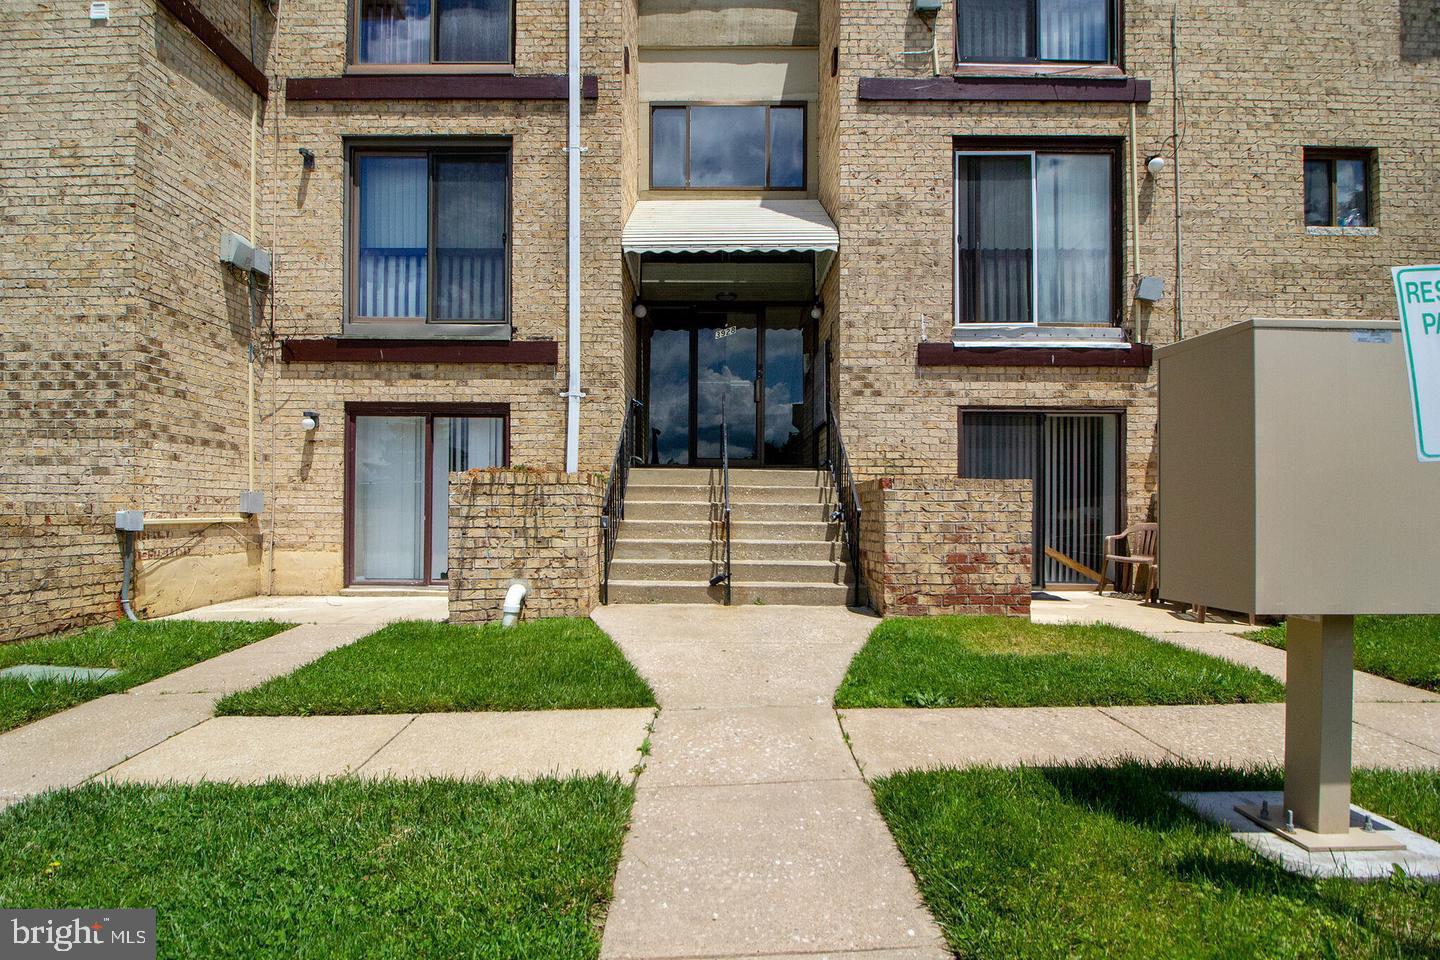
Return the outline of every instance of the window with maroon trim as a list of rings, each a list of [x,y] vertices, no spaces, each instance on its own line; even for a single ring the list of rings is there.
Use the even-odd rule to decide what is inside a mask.
[[[508,465],[508,408],[501,405],[447,405],[443,406],[358,404],[347,407],[346,452],[346,583],[395,584],[444,583],[448,576],[448,482],[450,473]]]
[[[349,259],[349,315],[345,332],[373,336],[478,336],[500,340],[509,336],[510,151],[508,142],[434,142],[393,140],[350,145]]]
[[[956,323],[963,324],[1106,326],[1118,323],[1120,269],[1119,146],[1110,142],[1055,140],[1036,141],[958,140],[955,159]]]
[[[393,67],[404,71],[431,65],[472,68],[483,71],[510,67],[513,62],[514,0],[353,0],[352,62],[373,68]]]
[[[961,63],[1078,64],[1115,64],[1118,60],[1118,0],[957,0],[956,59]]]

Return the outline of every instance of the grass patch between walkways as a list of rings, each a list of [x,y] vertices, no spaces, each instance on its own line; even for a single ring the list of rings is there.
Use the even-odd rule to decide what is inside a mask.
[[[1407,616],[1361,616],[1356,618],[1354,652],[1354,661],[1357,669],[1405,684],[1440,692],[1440,616],[1411,615]],[[1258,641],[1281,649],[1285,648],[1285,626],[1281,624],[1244,634],[1244,638]]]
[[[348,779],[303,785],[94,786],[41,796],[0,815],[0,908],[124,907],[157,909],[159,957],[216,957],[411,958],[424,956],[594,958],[599,952],[600,924],[619,858],[634,791],[612,777],[528,782],[367,782]]]
[[[643,707],[655,705],[654,693],[604,632],[588,619],[553,618],[523,623],[507,630],[496,624],[477,626],[428,622],[398,622],[334,651],[288,675],[276,678],[251,690],[232,694],[217,703],[217,714],[260,715],[326,715]]]
[[[0,731],[7,730],[93,699],[130,688],[289,629],[291,625],[272,622],[211,622],[176,620],[125,621],[69,634],[0,645],[0,669],[19,664],[46,664],[120,669],[120,674],[95,682],[78,682],[0,678]]]
[[[1017,618],[991,617],[890,618],[875,628],[864,648],[855,656],[834,700],[837,708],[898,707],[1058,706],[1142,704],[1199,704],[1282,701],[1283,685],[1259,671],[1154,640],[1137,632],[1107,625],[1044,625]]]
[[[876,800],[950,945],[962,957],[1264,957],[1271,958],[1435,956],[1440,953],[1440,886],[1407,877],[1372,883],[1305,879],[1287,873],[1173,801],[1168,791],[1232,789],[1281,789],[1281,773],[1134,765],[1125,766],[956,770],[901,773],[875,783]],[[1355,778],[1355,801],[1433,837],[1440,832],[1440,773],[1358,772]]]

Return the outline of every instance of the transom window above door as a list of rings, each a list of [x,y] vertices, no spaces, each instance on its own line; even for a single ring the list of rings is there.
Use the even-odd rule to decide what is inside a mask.
[[[478,336],[501,340],[509,336],[509,292],[510,160],[508,146],[447,144],[443,146],[355,146],[350,153],[351,195],[348,207],[349,269],[349,313],[346,332],[378,336]]]
[[[748,105],[656,105],[651,112],[651,189],[704,189],[803,190],[806,185],[806,108],[804,104]]]
[[[1119,247],[1119,215],[1115,203],[1118,154],[1113,146],[1059,147],[1049,149],[956,150],[956,322],[962,324],[1031,324],[1073,326],[1106,326],[1118,323]]]
[[[513,61],[513,0],[352,0],[354,29],[352,59],[357,65],[414,67],[430,65],[473,66],[479,69],[509,68]]]
[[[957,61],[975,63],[1072,63],[1109,64],[1117,61],[1115,0],[957,0]]]

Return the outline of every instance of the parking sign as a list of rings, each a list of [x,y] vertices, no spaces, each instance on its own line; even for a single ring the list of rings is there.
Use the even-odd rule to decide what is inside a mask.
[[[1440,462],[1440,265],[1391,268],[1405,344],[1405,353],[1412,396],[1418,458],[1423,462]]]

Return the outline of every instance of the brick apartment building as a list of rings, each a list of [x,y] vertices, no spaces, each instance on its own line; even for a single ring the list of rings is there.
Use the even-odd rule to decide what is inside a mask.
[[[1095,567],[1102,537],[1154,514],[1156,453],[1152,347],[1254,316],[1390,318],[1389,265],[1440,261],[1440,15],[1432,0],[1326,0],[1306,5],[1080,0],[581,0],[578,289],[569,290],[568,5],[536,0],[19,0],[0,22],[0,321],[5,379],[0,412],[0,640],[114,617],[124,576],[116,511],[145,512],[135,543],[134,604],[148,616],[256,593],[327,593],[370,586],[450,589],[453,615],[488,619],[512,576],[530,581],[534,612],[574,612],[606,599],[869,602],[885,612],[1024,610],[1032,587],[1076,580],[1044,547]],[[722,457],[732,467],[733,533],[720,519]],[[224,234],[245,238],[233,260],[259,250],[251,270],[220,260]],[[583,398],[569,397],[575,355]]]

